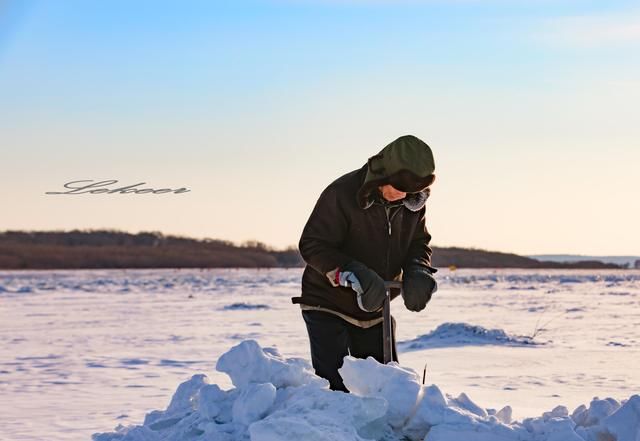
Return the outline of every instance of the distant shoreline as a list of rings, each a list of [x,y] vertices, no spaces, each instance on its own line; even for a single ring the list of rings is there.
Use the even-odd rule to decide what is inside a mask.
[[[135,234],[114,230],[73,230],[69,231],[10,231],[0,232],[0,270],[40,270],[95,269],[164,269],[251,268],[299,268],[306,265],[295,246],[279,251],[259,241],[252,241],[237,245],[229,241],[213,239],[202,240],[164,234],[157,232],[144,232]],[[519,255],[472,248],[448,247],[433,247],[432,265],[438,268],[527,269],[628,269],[628,265],[622,265],[594,260],[567,262],[545,261]]]

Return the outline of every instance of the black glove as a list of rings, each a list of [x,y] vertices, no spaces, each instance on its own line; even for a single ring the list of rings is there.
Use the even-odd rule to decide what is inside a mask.
[[[414,312],[418,312],[424,309],[431,298],[432,294],[437,291],[437,283],[435,279],[432,275],[432,270],[420,264],[413,264],[403,271],[403,289],[402,294],[406,308]]]
[[[356,292],[358,305],[363,311],[372,312],[382,307],[386,296],[384,281],[377,273],[358,261],[352,261],[340,268],[339,273],[340,285],[350,287]],[[353,280],[354,275],[357,280]]]

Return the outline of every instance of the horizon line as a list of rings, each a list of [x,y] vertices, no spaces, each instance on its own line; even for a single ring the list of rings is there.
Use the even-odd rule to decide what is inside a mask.
[[[226,242],[236,247],[242,247],[251,243],[264,245],[269,251],[280,252],[292,249],[298,250],[298,244],[292,244],[282,247],[275,247],[256,238],[237,241],[227,239],[211,237],[201,237],[175,233],[166,233],[159,230],[140,230],[136,232],[114,228],[75,228],[73,229],[28,230],[8,229],[0,230],[0,234],[15,232],[22,233],[69,233],[75,231],[90,233],[91,232],[108,232],[129,234],[133,235],[146,233],[151,234],[158,234],[167,237],[176,237],[202,241],[208,240],[215,241]],[[594,254],[550,252],[546,253],[523,253],[493,249],[489,249],[475,246],[461,246],[457,245],[453,246],[438,245],[431,243],[428,245],[433,248],[456,248],[517,255],[526,257],[545,256],[605,257],[630,258],[639,258],[640,254]]]

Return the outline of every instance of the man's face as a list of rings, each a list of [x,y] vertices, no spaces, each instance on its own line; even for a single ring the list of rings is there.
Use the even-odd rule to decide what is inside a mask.
[[[392,185],[388,184],[383,186],[378,187],[381,194],[386,200],[391,202],[399,200],[404,198],[408,193],[395,189]]]

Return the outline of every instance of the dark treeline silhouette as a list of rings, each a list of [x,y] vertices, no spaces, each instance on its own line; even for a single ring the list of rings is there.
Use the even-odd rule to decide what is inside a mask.
[[[238,245],[226,240],[210,239],[199,240],[190,238],[163,234],[159,232],[143,232],[135,234],[113,230],[74,230],[70,231],[6,231],[0,233],[0,269],[69,269],[92,268],[245,268],[300,267],[305,265],[295,245],[283,250],[277,250],[259,241],[248,241]],[[565,263],[541,261],[513,254],[488,251],[477,249],[434,247],[433,265],[437,267],[482,268],[622,268],[621,266],[594,261]]]
[[[439,267],[455,266],[461,268],[543,268],[550,269],[554,268],[595,269],[622,269],[627,268],[627,266],[597,261],[560,262],[550,261],[542,261],[514,254],[482,250],[471,248],[459,248],[455,247],[441,248],[434,248],[433,259],[434,266]]]
[[[275,250],[260,242],[251,241],[239,246],[228,241],[211,239],[199,240],[176,236],[166,236],[158,232],[146,232],[135,234],[109,230],[74,230],[69,232],[57,231],[28,232],[18,231],[7,231],[0,234],[0,268],[11,269],[114,268],[181,268],[236,267],[293,267],[302,265],[297,249],[291,248],[281,251]]]

